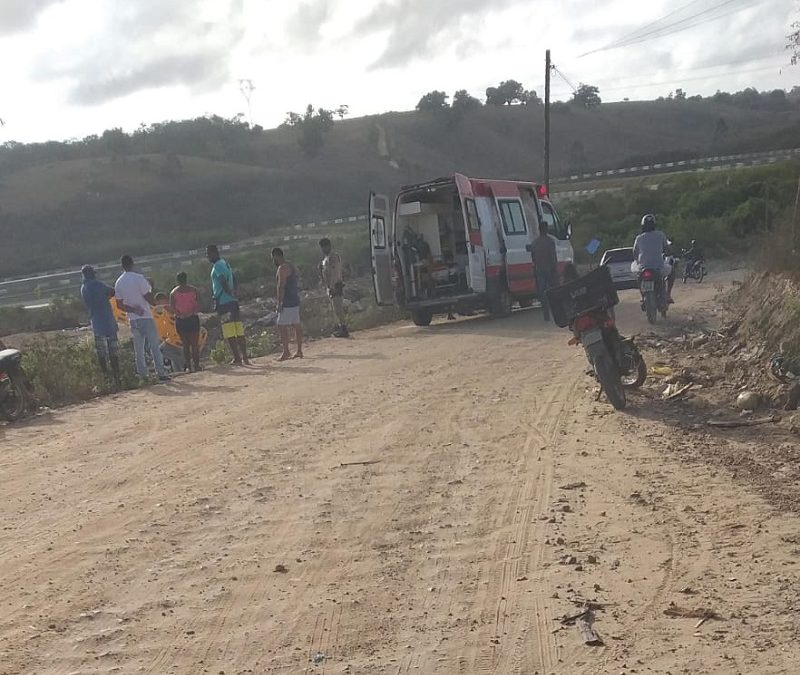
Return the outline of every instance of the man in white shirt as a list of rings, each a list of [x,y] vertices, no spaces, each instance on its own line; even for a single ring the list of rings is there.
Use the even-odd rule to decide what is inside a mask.
[[[117,280],[115,286],[115,295],[117,306],[127,313],[132,333],[135,353],[136,372],[142,380],[148,379],[148,370],[145,355],[145,345],[153,360],[159,381],[163,382],[168,380],[160,348],[160,340],[157,328],[150,309],[155,303],[149,282],[140,274],[133,271],[133,259],[128,254],[121,258],[123,272]]]

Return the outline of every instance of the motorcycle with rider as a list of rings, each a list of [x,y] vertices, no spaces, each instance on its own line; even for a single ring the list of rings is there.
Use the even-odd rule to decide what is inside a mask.
[[[685,260],[685,264],[683,278],[683,283],[686,283],[689,278],[693,279],[701,284],[707,273],[704,252],[695,239],[692,239],[689,248],[682,251],[681,257]]]
[[[634,261],[631,266],[632,272],[637,275],[642,299],[641,306],[651,324],[656,322],[659,313],[666,318],[669,305],[673,303],[672,294],[675,272],[673,262],[669,260],[670,250],[670,242],[665,233],[657,228],[655,215],[646,213],[641,222],[641,231],[635,240],[633,248]]]

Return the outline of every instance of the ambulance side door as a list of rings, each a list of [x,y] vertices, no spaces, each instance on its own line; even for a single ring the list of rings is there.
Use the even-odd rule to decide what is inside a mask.
[[[369,200],[369,230],[372,274],[376,300],[377,304],[383,306],[394,304],[394,297],[392,281],[392,251],[389,240],[390,222],[389,199],[385,196],[371,192]]]

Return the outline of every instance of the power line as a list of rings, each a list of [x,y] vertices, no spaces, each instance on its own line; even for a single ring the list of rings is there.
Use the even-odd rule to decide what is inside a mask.
[[[655,21],[627,34],[603,47],[582,54],[581,58],[591,54],[632,45],[649,39],[653,39],[686,30],[740,11],[753,4],[755,0],[746,0],[747,4],[741,7],[734,7],[727,11],[710,17],[705,15],[712,13],[740,0],[724,0],[712,6],[681,19],[650,30],[646,30],[694,4],[690,3],[666,15]]]
[[[760,57],[745,59],[739,59],[718,64],[673,70],[669,71],[668,75],[676,75],[684,73],[692,73],[714,69],[727,68],[731,66],[753,64],[763,61],[780,57],[782,53],[776,53]],[[593,78],[592,83],[600,85],[605,85],[612,84],[621,80],[628,81],[626,77],[616,77],[597,80]],[[693,79],[709,79],[728,74],[732,71],[726,71],[724,72],[711,72],[701,77]],[[663,75],[665,71],[659,70],[660,71],[640,72],[635,73],[636,76],[645,77]],[[776,63],[773,67],[779,67],[780,64]],[[540,83],[535,86],[541,88]]]
[[[645,82],[614,87],[602,87],[602,91],[616,91],[674,84],[679,84],[687,82],[714,79],[717,75],[712,74],[708,75],[700,76],[689,78],[682,78],[677,80],[654,82]],[[771,65],[752,69],[726,72],[725,75],[735,75],[762,72],[774,69],[776,65]]]
[[[558,67],[552,66],[553,69],[564,81],[572,90],[573,92],[577,92],[577,89]]]
[[[637,38],[626,41],[617,47],[630,46],[653,39],[663,37],[699,26],[739,12],[755,3],[751,0],[748,4],[740,7],[734,7],[720,13],[697,20],[700,16],[708,13],[728,3],[723,3],[716,8],[712,8],[693,17],[689,17],[685,19],[665,27],[644,34]]]
[[[723,1],[705,9],[673,22],[669,23],[662,23],[669,15],[667,15],[645,27],[632,32],[611,43],[612,46],[623,46],[632,41],[637,41],[654,33],[658,33],[669,29],[674,26],[682,24],[726,6],[738,1],[739,0],[723,0]],[[658,26],[659,22],[663,25]]]

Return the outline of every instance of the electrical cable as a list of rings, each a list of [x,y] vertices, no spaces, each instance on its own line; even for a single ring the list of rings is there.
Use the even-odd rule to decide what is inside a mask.
[[[621,37],[605,46],[582,54],[580,58],[596,53],[629,46],[650,39],[655,39],[686,30],[740,11],[754,4],[758,0],[746,0],[746,4],[740,7],[734,7],[725,12],[709,17],[704,15],[712,13],[740,0],[722,0],[724,1],[684,18],[648,31],[644,29],[654,25],[692,5],[692,3],[672,12],[657,20]]]

